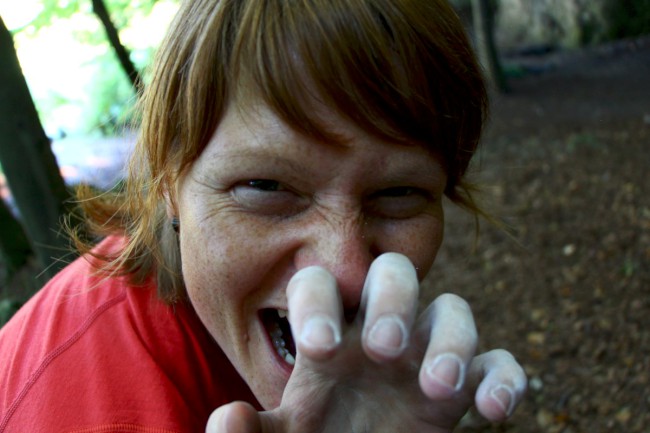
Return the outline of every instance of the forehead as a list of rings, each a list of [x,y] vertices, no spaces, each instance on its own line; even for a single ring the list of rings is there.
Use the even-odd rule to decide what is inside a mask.
[[[309,173],[316,176],[321,174],[335,176],[344,169],[370,179],[392,179],[396,182],[417,178],[424,182],[438,184],[446,179],[441,158],[429,148],[421,145],[397,143],[379,139],[369,134],[348,121],[323,107],[319,108],[318,118],[331,134],[338,138],[334,141],[320,140],[306,135],[285,123],[276,113],[262,102],[230,104],[223,118],[200,159],[209,161],[220,166],[225,163],[260,169],[277,168],[298,174]]]
[[[262,97],[252,96],[244,99],[238,98],[227,105],[226,110],[217,130],[223,133],[239,133],[257,137],[262,141],[281,137],[293,141],[303,141],[318,142],[323,145],[347,148],[355,138],[365,137],[369,134],[361,129],[329,107],[320,99],[312,95],[308,101],[305,97],[301,104],[302,111],[309,114],[311,121],[317,125],[319,130],[318,134],[313,134],[292,122],[285,120],[284,115],[268,105]]]

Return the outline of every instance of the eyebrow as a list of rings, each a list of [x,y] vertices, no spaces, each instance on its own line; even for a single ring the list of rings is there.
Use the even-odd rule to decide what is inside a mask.
[[[252,162],[263,161],[265,165],[285,168],[297,173],[305,173],[307,168],[302,160],[293,159],[297,152],[285,152],[278,154],[277,149],[273,148],[274,144],[286,144],[288,148],[293,146],[293,140],[286,141],[282,134],[275,135],[274,131],[265,131],[253,140],[254,144],[240,138],[234,140],[230,139],[229,143],[233,145],[217,149],[209,157],[210,162],[223,158],[245,162]],[[386,181],[394,183],[413,183],[413,179],[419,179],[422,184],[436,184],[448,176],[444,164],[437,158],[432,158],[440,170],[435,169],[429,170],[419,163],[401,165],[387,173]],[[317,159],[309,150],[309,144],[304,142],[305,146],[298,146],[297,151],[311,156],[312,160]],[[336,151],[344,153],[352,148],[345,145],[335,144],[330,147]],[[383,167],[374,167],[369,172],[374,173]],[[408,143],[404,145],[405,149],[409,147]],[[330,143],[322,143],[326,146]]]
[[[304,171],[304,166],[290,158],[277,155],[276,152],[262,148],[257,148],[253,149],[241,149],[234,152],[229,152],[226,150],[221,150],[210,155],[210,162],[215,161],[221,158],[226,158],[232,160],[241,160],[245,161],[256,160],[264,160],[264,162],[279,166],[283,166],[295,171]]]
[[[384,172],[381,183],[386,185],[401,186],[405,184],[418,187],[429,187],[433,185],[437,185],[441,182],[446,183],[447,174],[442,164],[436,161],[439,170],[434,167],[431,169],[426,169],[422,164],[414,164],[395,166],[387,172]],[[261,160],[266,167],[271,166],[278,168],[287,170],[293,173],[302,175],[310,172],[312,165],[307,166],[283,155],[278,155],[272,152],[266,152],[260,149],[243,149],[234,153],[219,152],[212,155],[211,159],[215,160],[221,157],[227,158],[231,161],[241,161],[243,165],[258,165]],[[367,173],[375,173],[382,167],[370,167]]]

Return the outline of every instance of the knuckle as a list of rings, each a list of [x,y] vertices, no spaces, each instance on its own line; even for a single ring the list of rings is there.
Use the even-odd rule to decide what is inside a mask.
[[[498,348],[492,350],[488,352],[491,357],[496,360],[502,362],[509,364],[517,364],[515,359],[513,355],[508,351],[504,349]]]
[[[288,292],[298,289],[303,290],[311,288],[321,290],[324,288],[337,285],[336,284],[334,277],[325,269],[319,266],[311,266],[298,270],[290,280],[287,288]]]
[[[450,308],[456,311],[463,313],[467,313],[471,314],[471,308],[469,304],[461,297],[455,294],[451,293],[446,293],[439,295],[435,302],[440,305],[444,306],[444,308]]]
[[[320,266],[309,266],[301,269],[296,272],[293,277],[294,279],[299,280],[311,278],[322,278],[327,279],[332,278],[331,274],[324,268]]]
[[[507,376],[514,386],[517,392],[521,393],[525,392],[527,385],[527,376],[525,370],[517,361],[513,354],[506,350],[500,348],[492,350],[486,354],[491,358],[490,364],[494,365],[501,375]]]

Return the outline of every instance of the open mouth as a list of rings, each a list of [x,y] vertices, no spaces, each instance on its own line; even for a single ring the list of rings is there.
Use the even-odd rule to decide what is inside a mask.
[[[263,323],[269,335],[272,344],[279,356],[288,364],[293,366],[295,363],[296,349],[289,322],[287,318],[287,310],[266,309],[261,311],[260,316]]]

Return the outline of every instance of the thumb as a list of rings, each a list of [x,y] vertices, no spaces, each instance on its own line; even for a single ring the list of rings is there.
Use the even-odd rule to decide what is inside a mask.
[[[206,428],[206,433],[262,433],[261,426],[260,416],[253,406],[245,402],[237,401],[220,407],[213,412],[210,416]]]

